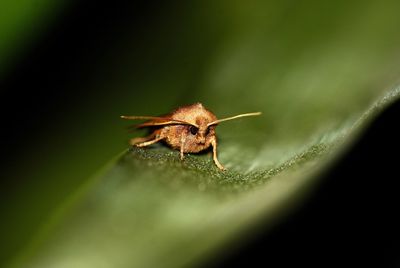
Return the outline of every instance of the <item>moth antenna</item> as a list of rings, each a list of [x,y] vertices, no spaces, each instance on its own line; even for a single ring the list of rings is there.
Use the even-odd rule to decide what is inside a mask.
[[[233,120],[239,118],[253,116],[257,116],[263,114],[260,112],[252,112],[254,113],[249,113],[241,114],[234,116],[221,119],[219,119],[208,124],[207,126],[209,126],[217,124],[221,122],[226,121]]]
[[[165,120],[165,118],[163,117],[146,116],[127,116],[123,115],[121,116],[120,117],[120,118],[130,120]]]

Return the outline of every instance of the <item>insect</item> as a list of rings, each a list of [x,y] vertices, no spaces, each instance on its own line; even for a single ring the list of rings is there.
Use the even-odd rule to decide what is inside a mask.
[[[131,145],[139,147],[145,147],[163,140],[171,147],[180,151],[180,157],[182,161],[184,157],[184,153],[198,153],[212,146],[213,156],[213,160],[216,166],[221,170],[225,170],[224,166],[220,163],[217,157],[217,149],[216,126],[221,122],[249,116],[256,116],[262,114],[259,112],[247,113],[219,119],[210,111],[205,108],[200,102],[194,104],[180,107],[169,114],[160,117],[148,116],[121,116],[121,118],[131,120],[149,120],[136,126],[138,128],[144,128],[148,127],[154,129],[151,134],[145,137],[138,137],[130,140]]]

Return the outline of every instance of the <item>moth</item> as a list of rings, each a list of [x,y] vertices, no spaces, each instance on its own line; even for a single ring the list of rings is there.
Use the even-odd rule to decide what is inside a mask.
[[[224,166],[220,163],[217,157],[217,145],[216,128],[218,124],[222,122],[244,117],[261,115],[261,112],[245,113],[221,119],[218,119],[212,112],[208,110],[200,103],[180,107],[169,114],[157,117],[151,116],[121,116],[122,119],[135,120],[148,120],[136,126],[138,128],[152,128],[151,134],[145,137],[137,137],[130,140],[130,144],[137,147],[145,147],[158,142],[163,141],[173,148],[180,151],[180,159],[184,160],[184,153],[197,153],[207,149],[212,145],[213,159],[216,166],[221,170],[225,170]]]

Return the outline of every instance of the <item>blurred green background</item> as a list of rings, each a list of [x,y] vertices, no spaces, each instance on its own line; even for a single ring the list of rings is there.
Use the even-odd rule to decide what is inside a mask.
[[[333,140],[346,131],[389,88],[398,81],[400,48],[398,1],[200,1],[117,2],[97,1],[55,2],[43,1],[3,1],[0,6],[0,71],[2,100],[11,107],[3,105],[8,127],[2,181],[2,219],[0,259],[7,260],[22,250],[56,209],[110,159],[127,148],[127,139],[144,132],[126,133],[126,123],[119,120],[120,114],[160,115],[186,103],[201,102],[219,117],[245,112],[263,111],[262,118],[232,122],[217,129],[221,139],[220,160],[233,172],[244,175],[277,167],[315,141]]]

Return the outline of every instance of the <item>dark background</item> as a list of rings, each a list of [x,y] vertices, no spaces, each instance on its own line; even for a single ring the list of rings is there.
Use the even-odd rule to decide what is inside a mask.
[[[325,174],[321,184],[311,198],[271,232],[259,232],[256,238],[238,246],[235,252],[207,261],[203,266],[226,267],[245,265],[251,263],[273,267],[302,266],[324,267],[331,266],[355,266],[400,267],[400,238],[398,214],[400,201],[398,183],[399,175],[397,154],[400,150],[398,123],[400,116],[400,105],[398,101],[381,114],[366,131],[360,140],[351,147],[348,153]],[[96,89],[70,86],[75,83],[83,85],[93,77],[93,69],[97,64],[96,59],[113,44],[115,35],[127,25],[134,26],[133,33],[141,33],[158,17],[153,15],[158,9],[162,10],[162,3],[147,4],[143,1],[107,5],[104,0],[94,3],[77,1],[67,8],[46,31],[41,34],[29,48],[18,56],[1,83],[1,100],[2,128],[1,146],[2,150],[1,169],[3,173],[1,180],[1,214],[7,215],[8,204],[13,201],[13,192],[28,179],[21,177],[11,179],[10,174],[19,168],[18,158],[28,150],[31,143],[60,126],[59,117],[70,110],[83,99],[97,94]],[[124,23],[129,18],[130,24]],[[11,244],[10,247],[19,247]]]

